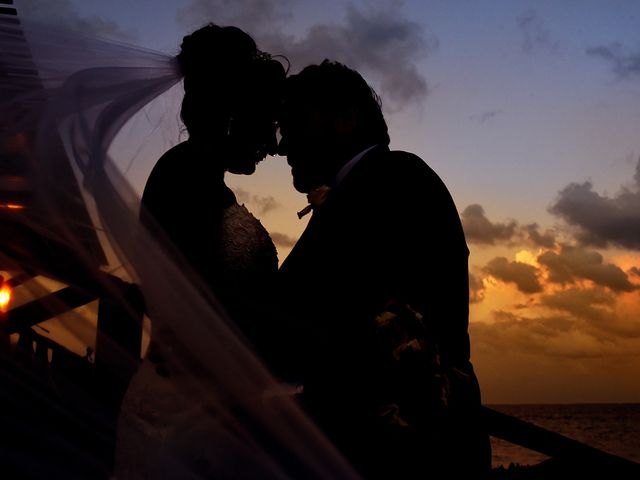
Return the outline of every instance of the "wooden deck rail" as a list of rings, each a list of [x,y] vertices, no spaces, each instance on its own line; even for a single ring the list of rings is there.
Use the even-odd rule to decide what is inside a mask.
[[[608,478],[625,479],[640,479],[640,464],[624,458],[611,454],[557,433],[487,407],[482,407],[483,419],[489,434],[492,436],[551,457],[557,463],[563,463],[567,469],[575,470],[576,468],[593,473],[607,473]]]

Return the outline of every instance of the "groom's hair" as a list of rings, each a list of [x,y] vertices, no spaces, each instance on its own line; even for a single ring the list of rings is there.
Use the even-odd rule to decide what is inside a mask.
[[[292,103],[331,114],[338,114],[354,110],[358,116],[359,122],[356,133],[362,141],[382,145],[388,145],[390,141],[388,130],[382,111],[380,98],[359,73],[338,62],[325,59],[320,65],[308,65],[300,73],[291,76],[287,79],[286,98]]]

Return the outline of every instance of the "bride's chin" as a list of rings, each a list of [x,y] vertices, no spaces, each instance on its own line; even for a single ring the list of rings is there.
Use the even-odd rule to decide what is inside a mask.
[[[254,173],[258,164],[265,160],[267,155],[262,152],[257,152],[252,155],[248,155],[241,159],[237,159],[234,161],[230,162],[228,169],[229,172],[235,174],[240,174],[249,175]]]
[[[258,161],[254,163],[247,163],[239,165],[235,165],[228,167],[228,171],[233,174],[244,175],[250,175],[255,173]]]

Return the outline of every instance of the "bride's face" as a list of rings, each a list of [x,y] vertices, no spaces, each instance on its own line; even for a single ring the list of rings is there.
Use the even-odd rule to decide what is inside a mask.
[[[230,173],[249,175],[255,172],[256,165],[263,160],[266,156],[275,154],[277,149],[276,128],[276,111],[279,105],[279,97],[272,92],[267,92],[261,89],[256,89],[250,94],[246,96],[235,111],[230,121],[228,135],[227,168]]]

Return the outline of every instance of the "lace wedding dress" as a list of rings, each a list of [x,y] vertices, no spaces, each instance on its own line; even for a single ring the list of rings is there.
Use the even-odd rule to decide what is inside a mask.
[[[185,389],[175,366],[171,353],[160,357],[151,351],[132,381],[125,397],[120,414],[116,455],[116,478],[208,478],[224,476],[228,478],[262,476],[266,474],[258,464],[251,466],[246,463],[244,439],[239,439],[228,423],[231,419],[223,415],[213,415],[207,407],[206,394],[196,388],[190,391]],[[277,269],[277,255],[275,247],[264,227],[245,207],[234,202],[223,211],[220,255],[223,275],[236,285],[254,284],[256,275],[264,281],[275,276]],[[244,292],[243,302],[261,302],[262,292]],[[162,336],[164,331],[152,328],[153,336]],[[245,321],[266,321],[262,317]],[[260,309],[252,308],[252,313],[257,313]],[[161,338],[165,344],[171,339]]]

